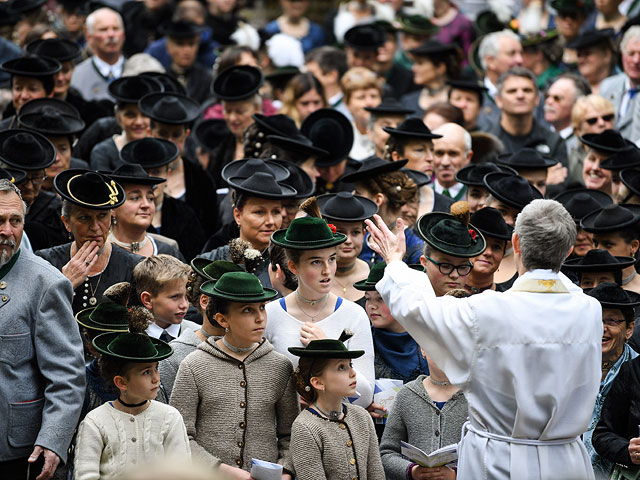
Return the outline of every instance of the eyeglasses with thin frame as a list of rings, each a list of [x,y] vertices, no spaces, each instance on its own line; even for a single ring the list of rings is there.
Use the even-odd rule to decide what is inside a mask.
[[[425,255],[425,258],[438,267],[439,272],[444,275],[450,275],[455,268],[459,276],[467,276],[473,268],[473,264],[469,263],[461,265],[454,265],[449,263],[439,262],[434,260],[428,256]]]
[[[597,120],[601,119],[606,122],[610,122],[614,120],[615,116],[614,112],[609,114],[603,115],[602,115],[585,119],[585,122],[590,125],[594,125],[599,121]]]
[[[625,323],[625,319],[620,320],[612,318],[603,318],[602,321],[605,326],[612,327],[618,327],[620,324]]]
[[[44,176],[40,176],[34,177],[27,176],[23,183],[24,184],[31,182],[33,186],[40,186],[43,184],[47,177],[45,174]]]

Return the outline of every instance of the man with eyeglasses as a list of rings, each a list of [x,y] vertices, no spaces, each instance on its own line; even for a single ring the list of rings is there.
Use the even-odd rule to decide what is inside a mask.
[[[572,40],[576,38],[582,31],[593,27],[595,23],[595,12],[593,0],[552,0],[549,5],[555,10],[556,14],[554,18],[555,24],[562,41],[565,45]],[[575,64],[577,57],[575,49],[565,49],[563,62],[567,64]]]

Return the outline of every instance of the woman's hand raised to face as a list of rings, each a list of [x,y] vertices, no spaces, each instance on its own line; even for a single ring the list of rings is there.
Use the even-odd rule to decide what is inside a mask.
[[[74,290],[86,279],[90,270],[96,262],[98,258],[97,252],[99,251],[99,245],[94,241],[89,242],[85,242],[82,246],[62,269],[62,273],[67,277],[72,284]]]
[[[405,226],[402,219],[398,217],[393,233],[387,226],[379,215],[374,215],[375,225],[372,220],[366,220],[367,229],[370,234],[368,244],[376,253],[380,255],[387,264],[393,261],[403,259],[406,251],[406,246],[404,230]]]
[[[632,463],[637,465],[640,464],[640,438],[632,438],[629,445],[628,449]]]

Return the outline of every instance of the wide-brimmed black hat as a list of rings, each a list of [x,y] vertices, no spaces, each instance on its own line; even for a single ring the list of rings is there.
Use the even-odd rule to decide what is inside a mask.
[[[348,29],[344,35],[344,46],[358,50],[375,50],[383,45],[386,40],[385,30],[377,24],[369,24],[357,25]]]
[[[179,149],[174,143],[169,141],[150,137],[147,137],[127,143],[120,152],[120,158],[127,163],[139,164],[146,170],[157,168],[167,165],[176,159],[179,154]]]
[[[353,129],[350,122],[343,114],[336,110],[327,108],[322,108],[309,115],[303,122],[300,129],[302,134],[312,141],[314,146],[327,151],[329,155],[318,157],[316,160],[316,166],[331,166],[337,164],[346,159],[353,145],[354,138]]]
[[[386,97],[375,107],[366,107],[363,109],[369,112],[375,116],[402,116],[411,114],[416,111],[408,108],[401,103],[397,99],[390,97]]]
[[[166,182],[165,178],[149,176],[148,174],[140,164],[129,163],[125,163],[116,168],[113,172],[100,172],[107,176],[108,176],[121,185],[133,184],[134,185],[151,185],[151,186]]]
[[[260,114],[255,114],[252,116],[258,129],[258,138],[259,142],[268,141],[286,150],[290,150],[301,153],[308,156],[326,156],[329,152],[323,149],[315,147],[311,141],[300,132],[295,123],[289,116],[281,114],[267,116]],[[261,147],[257,144],[257,148]]]
[[[633,144],[624,138],[618,131],[609,129],[597,134],[586,134],[579,138],[582,143],[596,150],[607,153],[616,153],[621,151],[630,149],[633,145]]]
[[[125,199],[125,193],[123,187],[110,178],[104,175],[94,171],[83,169],[70,169],[59,173],[53,180],[53,186],[57,193],[64,199],[74,204],[88,209],[99,210],[104,210],[115,209],[124,203]]]
[[[387,127],[383,127],[383,130],[392,136],[409,138],[428,139],[435,139],[442,138],[442,135],[432,133],[423,121],[419,118],[406,118],[397,128]]]
[[[452,44],[444,44],[434,39],[427,39],[418,46],[412,49],[408,50],[408,53],[415,56],[422,56],[427,57],[445,54],[446,53],[452,53],[456,51],[457,47]]]
[[[191,124],[200,114],[200,104],[188,96],[175,93],[162,92],[149,94],[140,99],[138,103],[141,112],[152,120],[165,124],[178,125]]]
[[[281,229],[273,233],[271,237],[271,242],[281,247],[296,250],[314,250],[326,248],[338,245],[345,242],[347,238],[345,234],[335,232],[335,227],[331,228],[324,219],[313,217],[301,217],[293,220],[287,229]]]
[[[164,25],[160,30],[163,35],[173,38],[189,38],[198,36],[205,30],[204,26],[189,21],[177,20]]]
[[[133,362],[150,362],[159,361],[169,357],[173,352],[173,348],[167,343],[161,340],[151,337],[144,333],[133,333],[128,332],[114,332],[104,333],[94,338],[92,342],[95,349],[103,355]]]
[[[288,169],[290,174],[288,178],[282,181],[282,183],[296,190],[297,193],[291,198],[301,199],[310,197],[315,192],[315,184],[313,180],[305,170],[298,165],[291,162],[277,159],[273,161]]]
[[[613,204],[613,200],[609,195],[604,192],[596,190],[584,188],[578,188],[565,191],[553,198],[561,203],[577,223],[588,214],[605,206]]]
[[[224,119],[215,119],[207,119],[198,122],[192,132],[192,134],[200,145],[211,151],[212,150],[219,146],[220,142],[224,141],[225,137],[232,135]]]
[[[448,79],[446,83],[453,89],[458,89],[463,90],[472,91],[478,94],[482,105],[483,95],[484,92],[488,91],[488,88],[480,81],[475,73],[471,69],[470,71],[461,73],[457,78],[449,80]]]
[[[498,155],[497,159],[497,163],[508,166],[516,170],[523,169],[545,169],[557,164],[558,161],[540,154],[536,149],[530,148],[523,148],[514,153],[507,153]]]
[[[206,279],[216,281],[225,273],[230,272],[237,272],[244,271],[242,267],[232,262],[224,260],[212,260],[201,257],[195,257],[190,263],[191,267],[197,274]]]
[[[575,38],[567,43],[566,48],[579,50],[588,48],[602,43],[606,43],[610,45],[612,40],[615,36],[616,32],[613,28],[607,28],[605,29],[591,29],[583,32]]]
[[[127,332],[129,327],[129,309],[125,306],[117,303],[109,302],[103,302],[94,307],[89,308],[81,311],[76,314],[75,319],[80,325],[93,330],[108,332]]]
[[[50,108],[64,115],[72,116],[76,118],[81,118],[78,110],[73,105],[66,101],[60,99],[45,97],[31,100],[23,105],[20,109],[20,114],[24,115],[38,112],[45,108]]]
[[[563,265],[563,270],[567,270],[579,272],[613,272],[620,271],[633,265],[636,263],[636,259],[632,257],[620,256],[614,256],[605,249],[592,249],[582,257],[573,258],[565,261]]]
[[[12,0],[8,2],[9,4],[9,11],[14,14],[22,14],[30,12],[39,8],[45,4],[48,0]]]
[[[600,162],[600,168],[615,171],[622,170],[628,168],[636,168],[640,167],[640,149],[634,145],[629,145],[629,149],[624,149],[609,156]]]
[[[479,37],[508,28],[508,22],[503,21],[491,8],[487,10],[484,10],[478,13],[473,23],[473,27]]]
[[[300,69],[294,65],[287,65],[285,66],[277,67],[271,72],[265,75],[265,79],[272,85],[276,88],[284,89],[289,81],[295,76],[301,73]]]
[[[259,303],[269,301],[276,297],[278,293],[275,289],[263,287],[258,277],[250,273],[242,271],[243,272],[228,272],[224,273],[215,281],[205,281],[200,287],[200,292],[206,295],[217,299],[231,302],[252,303]]]
[[[62,66],[57,60],[51,58],[34,55],[27,55],[21,57],[6,61],[0,65],[0,69],[13,75],[38,78],[43,77],[52,77],[61,70]]]
[[[361,357],[366,352],[363,350],[348,350],[344,343],[347,339],[351,338],[352,334],[349,330],[344,330],[339,339],[329,339],[313,340],[305,347],[289,347],[288,350],[293,355],[305,358],[353,359]]]
[[[226,180],[230,187],[248,196],[261,198],[272,199],[294,198],[297,194],[296,190],[283,182],[278,182],[275,177],[271,173],[259,171],[254,173],[247,177],[230,177]]]
[[[314,146],[312,141],[300,133],[296,134],[288,137],[277,135],[269,135],[265,138],[272,144],[278,146],[286,151],[296,152],[309,157],[313,156],[317,158],[325,158],[329,153],[327,150]]]
[[[427,174],[421,171],[405,168],[399,169],[408,176],[415,183],[418,188],[431,183],[431,177]]]
[[[593,0],[551,0],[550,6],[559,13],[568,13],[581,12],[585,15],[587,14],[589,9],[593,8]]]
[[[482,234],[474,225],[465,223],[455,216],[449,213],[439,212],[433,212],[422,215],[417,222],[417,229],[420,237],[437,250],[449,255],[457,257],[468,258],[475,257],[481,254],[486,248],[486,243]]]
[[[544,198],[538,189],[530,185],[526,179],[518,175],[514,175],[507,173],[491,173],[486,175],[483,180],[485,188],[487,188],[493,197],[505,204],[517,209],[521,210],[532,201],[538,199]]]
[[[34,131],[23,129],[11,129],[0,132],[0,160],[9,166],[22,170],[31,171],[46,169],[54,163],[56,159],[56,150],[52,143],[44,136]]]
[[[211,90],[213,95],[217,96],[220,100],[231,101],[238,101],[246,99],[257,93],[263,82],[263,74],[260,69],[251,66],[243,65],[231,67],[225,70],[218,75],[212,84]]]
[[[74,116],[68,115],[48,106],[46,106],[37,112],[29,113],[23,113],[21,109],[18,119],[20,127],[35,131],[46,136],[65,136],[77,134],[85,129],[85,123],[81,118]]]
[[[289,170],[283,166],[270,160],[251,158],[232,161],[222,169],[221,176],[226,181],[233,177],[238,177],[247,178],[257,172],[269,173],[273,176],[276,182],[280,182],[288,178],[290,174]]]
[[[360,281],[353,284],[354,288],[360,291],[376,291],[375,285],[383,278],[386,266],[386,263],[383,261],[377,263],[372,266],[366,279]],[[415,265],[409,265],[409,267],[415,270],[422,271],[424,272],[424,268],[420,263]]]
[[[433,24],[429,19],[421,15],[416,14],[412,15],[404,15],[399,18],[400,30],[413,35],[432,35],[438,32],[440,29],[437,25]]]
[[[151,78],[157,81],[162,85],[163,89],[162,91],[169,93],[176,93],[186,95],[187,91],[185,87],[175,78],[165,73],[161,72],[144,72],[137,75],[140,77]]]
[[[318,205],[320,209],[322,216],[329,221],[354,222],[361,222],[371,217],[378,212],[378,207],[376,203],[369,199],[349,192],[339,192],[334,194],[326,194],[317,197]]]
[[[490,237],[510,241],[513,233],[513,227],[507,224],[504,219],[502,214],[497,209],[490,207],[485,207],[478,210],[471,215],[470,222],[486,237]]]
[[[275,135],[286,136],[298,133],[299,132],[293,119],[287,115],[279,114],[268,116],[258,113],[251,115],[258,129],[258,135],[261,139],[269,135]]]
[[[140,76],[128,76],[116,79],[109,83],[108,88],[110,95],[119,103],[124,103],[137,104],[144,96],[154,93],[159,93],[164,91],[162,84],[158,81],[152,78]]]
[[[597,233],[601,233],[617,231],[637,224],[640,220],[640,214],[634,209],[621,205],[612,204],[590,213],[583,217],[580,223],[580,227],[587,232]]]
[[[339,179],[344,182],[351,183],[375,177],[379,175],[402,169],[409,160],[405,159],[392,162],[378,157],[369,157],[362,161],[360,167],[354,172],[343,176]]]
[[[640,295],[632,291],[624,289],[616,283],[610,282],[599,283],[595,288],[589,289],[585,289],[586,294],[597,299],[603,308],[614,309],[619,309],[634,308],[640,305]]]
[[[19,185],[26,180],[27,176],[27,171],[11,168],[0,168],[0,179],[8,180],[15,185]]]
[[[634,168],[628,168],[620,171],[619,175],[622,182],[634,195],[640,196],[640,172]]]
[[[456,181],[468,186],[479,186],[484,187],[484,178],[487,174],[500,172],[503,173],[518,174],[515,170],[510,167],[494,163],[484,162],[486,163],[470,164],[460,169],[455,175]]]
[[[77,42],[66,39],[51,38],[49,39],[40,39],[30,42],[25,49],[28,53],[44,57],[52,58],[60,62],[70,61],[75,59],[81,55],[81,49]]]

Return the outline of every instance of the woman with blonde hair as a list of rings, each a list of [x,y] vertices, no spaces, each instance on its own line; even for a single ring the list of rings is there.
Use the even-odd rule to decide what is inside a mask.
[[[293,77],[288,83],[284,92],[282,100],[283,104],[280,113],[287,115],[293,119],[298,127],[301,125],[302,121],[315,111],[328,106],[324,92],[324,88],[317,78],[310,73],[303,73]]]

